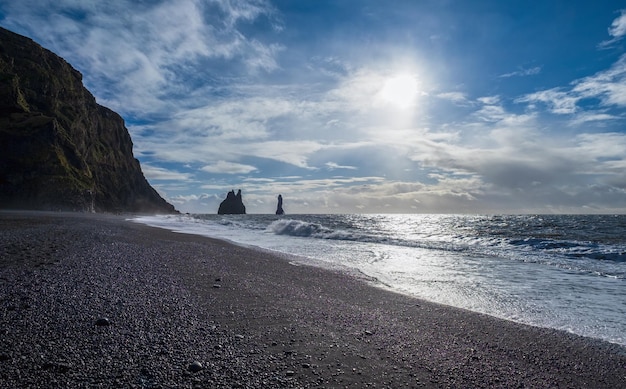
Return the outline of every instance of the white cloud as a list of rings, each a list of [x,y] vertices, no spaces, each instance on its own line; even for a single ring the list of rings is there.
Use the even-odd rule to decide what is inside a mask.
[[[590,158],[596,161],[605,161],[609,159],[613,160],[617,159],[622,160],[626,160],[626,134],[620,133],[599,133],[597,134],[580,134],[575,139],[577,146],[574,151],[578,153],[581,158]],[[602,168],[602,162],[596,167],[601,170]]]
[[[412,143],[411,159],[426,169],[441,173],[429,175],[439,183],[428,186],[433,189],[448,179],[456,180],[470,179],[475,185],[472,190],[461,192],[466,199],[473,198],[479,203],[490,196],[498,195],[498,203],[507,202],[502,196],[507,196],[518,201],[517,208],[536,202],[559,202],[565,187],[572,197],[572,203],[580,204],[591,200],[581,198],[591,183],[611,183],[624,172],[614,168],[626,160],[626,135],[618,133],[606,134],[582,134],[574,138],[555,135],[549,136],[538,132],[537,115],[515,115],[502,110],[503,119],[493,122],[486,122],[480,126],[471,123],[474,135],[470,141],[466,136],[461,138],[447,137],[437,138],[425,135],[421,141]]]
[[[368,66],[362,66],[347,72],[338,78],[338,84],[326,94],[325,99],[328,104],[332,104],[333,110],[351,111],[361,113],[369,113],[373,110],[380,112],[397,109],[414,108],[419,102],[419,98],[428,95],[423,80],[415,69],[396,69],[388,67]]]
[[[463,105],[465,105],[469,103],[469,102],[465,93],[459,92],[445,92],[443,93],[439,93],[435,96],[437,97],[444,100],[448,100],[456,104]]]
[[[269,2],[260,0],[234,1],[166,0],[150,5],[129,0],[99,3],[64,0],[54,1],[25,0],[8,4],[7,26],[22,26],[47,47],[58,53],[83,72],[86,84],[96,95],[99,102],[125,115],[145,116],[172,110],[182,95],[187,95],[195,86],[195,79],[206,76],[202,74],[190,74],[191,69],[205,67],[209,71],[208,61],[219,59],[243,66],[249,71],[272,71],[279,67],[274,57],[283,49],[281,45],[248,37],[237,28],[240,21],[250,22],[264,13],[274,22],[275,11]],[[220,18],[216,17],[215,6],[221,10]],[[81,18],[71,18],[71,14],[80,14]]]
[[[477,101],[483,104],[488,105],[495,105],[500,103],[500,96],[486,96],[478,98],[477,97]]]
[[[205,194],[195,195],[197,194],[193,194],[189,195],[179,195],[170,197],[170,199],[177,203],[183,203],[191,201],[195,201],[208,198],[210,197],[209,195]]]
[[[620,17],[617,18],[613,21],[611,26],[608,31],[611,36],[616,38],[623,37],[626,33],[626,11],[622,10],[621,13]]]
[[[539,66],[538,66],[530,68],[522,69],[508,73],[503,74],[499,76],[500,78],[519,77],[535,75],[539,74],[541,71],[541,67]]]
[[[607,40],[600,43],[599,47],[604,48],[608,47],[621,40],[626,34],[626,10],[620,10],[620,16],[613,20],[612,25],[608,28],[608,32],[612,39]]]
[[[268,141],[266,142],[242,145],[241,152],[244,155],[252,155],[260,158],[264,158],[282,162],[305,169],[315,169],[308,165],[308,157],[315,152],[324,148],[325,146],[315,141]]]
[[[435,185],[418,182],[411,182],[395,180],[389,180],[382,177],[339,178],[334,179],[314,180],[304,180],[296,182],[286,182],[278,186],[271,187],[274,191],[282,193],[286,206],[290,213],[306,213],[312,210],[327,212],[366,212],[373,213],[396,212],[405,212],[409,209],[413,210],[435,212],[466,212],[476,205],[474,194],[480,193],[482,184],[477,178],[443,178]],[[315,191],[315,197],[310,196],[310,191]]]
[[[626,107],[626,55],[622,55],[608,70],[601,71],[591,76],[576,80],[571,83],[572,88],[554,88],[531,93],[518,98],[515,101],[519,103],[531,103],[529,104],[541,103],[546,104],[551,112],[557,114],[573,114],[579,112],[583,109],[579,104],[583,99],[593,100],[594,99],[598,101],[596,104],[602,107]],[[614,118],[606,116],[609,120]],[[600,118],[596,115],[595,120]]]
[[[265,71],[269,72],[280,68],[276,60],[276,55],[281,51],[285,50],[284,45],[276,44],[265,45],[255,40],[250,43],[250,47],[255,54],[249,56],[245,61],[251,71]]]
[[[484,121],[491,122],[496,122],[504,119],[507,116],[503,107],[498,105],[485,105],[477,111],[476,110],[475,115]]]
[[[359,169],[358,168],[354,166],[350,166],[340,165],[334,162],[329,162],[325,163],[325,165],[328,170],[344,169],[353,170]]]
[[[165,198],[171,203],[176,205],[177,209],[183,209],[187,212],[208,213],[216,213],[220,203],[224,198],[217,194],[213,194],[201,193],[202,194],[182,195],[169,196]]]
[[[384,76],[369,69],[359,69],[359,70],[341,79],[340,83],[337,88],[330,91],[328,95],[329,100],[336,104],[342,104],[343,108],[355,111],[366,111],[371,109],[375,104],[373,97],[377,95],[384,85],[385,80]]]
[[[583,78],[574,82],[574,87],[571,92],[583,98],[595,98],[600,99],[603,106],[613,106],[626,107],[626,54],[620,57],[618,61],[607,70],[599,72],[592,76]]]
[[[580,112],[569,122],[570,126],[579,126],[579,125],[591,122],[605,122],[623,119],[622,117],[600,112],[591,111],[589,112]]]
[[[223,161],[217,161],[216,163],[202,167],[201,170],[207,172],[211,173],[226,174],[248,174],[257,171],[256,167],[249,165]]]
[[[210,0],[211,3],[215,4],[223,10],[225,14],[224,23],[233,28],[237,22],[242,20],[247,21],[252,21],[261,15],[266,15],[271,16],[274,28],[282,29],[282,22],[276,18],[275,11],[270,2],[266,0],[232,0],[228,1],[218,0]]]
[[[142,163],[141,167],[144,174],[148,180],[168,180],[187,181],[191,179],[192,175],[188,173],[183,173],[175,171],[149,165],[150,164]]]
[[[573,94],[554,88],[556,89],[551,89],[528,94],[517,99],[515,101],[519,103],[538,103],[538,102],[546,104],[549,108],[550,112],[557,114],[574,114],[577,110],[577,102],[581,99]]]
[[[251,212],[273,212],[277,193],[284,195],[288,212],[420,212],[484,212],[565,209],[596,205],[606,197],[618,204],[624,177],[626,143],[618,128],[626,102],[626,55],[609,68],[551,89],[537,90],[531,77],[525,83],[501,82],[480,91],[470,89],[472,83],[446,58],[450,66],[438,73],[435,56],[424,53],[423,68],[407,62],[405,46],[385,51],[388,55],[376,55],[370,46],[334,41],[322,52],[315,42],[293,40],[298,34],[276,34],[283,29],[299,27],[282,23],[277,10],[266,0],[164,0],[154,3],[120,0],[106,2],[23,0],[6,3],[7,16],[2,25],[17,27],[67,59],[83,72],[86,83],[100,101],[128,118],[137,156],[141,159],[146,177],[176,195],[167,199],[185,209],[212,212],[228,189],[241,187]],[[383,92],[389,81],[402,74],[413,76],[417,87],[404,109],[395,109]],[[626,18],[623,11],[608,30],[613,43],[626,36]],[[542,73],[538,65],[501,74],[501,78],[530,76]],[[504,84],[516,84],[530,92],[517,97],[507,94]],[[446,74],[454,76],[454,85],[446,85]],[[339,173],[364,177],[331,177]],[[543,116],[544,111],[564,116]],[[298,51],[300,42],[307,52]],[[81,14],[83,19],[67,16]]]

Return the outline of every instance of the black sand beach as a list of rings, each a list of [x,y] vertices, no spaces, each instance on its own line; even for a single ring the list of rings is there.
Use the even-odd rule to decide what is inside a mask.
[[[206,238],[174,233],[129,222],[119,216],[26,212],[0,212],[0,388],[31,388],[122,387],[155,388],[186,387],[213,388],[387,387],[480,388],[626,388],[626,351],[622,347],[553,330],[525,326],[388,292],[346,275],[310,267],[292,265],[286,259]],[[190,368],[195,361],[203,369],[193,372]]]

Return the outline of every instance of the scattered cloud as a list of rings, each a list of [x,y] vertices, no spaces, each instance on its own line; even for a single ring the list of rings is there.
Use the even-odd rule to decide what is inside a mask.
[[[608,114],[607,113],[590,111],[591,112],[583,112],[579,113],[569,122],[570,126],[578,126],[586,123],[593,122],[598,122],[603,123],[616,120],[623,120],[624,118],[619,116]]]
[[[249,165],[242,164],[224,161],[217,161],[216,163],[202,167],[200,170],[210,173],[221,174],[248,174],[257,171],[256,167]]]
[[[519,103],[529,103],[533,104],[538,103],[542,103],[546,104],[551,112],[557,114],[574,114],[577,110],[577,103],[581,98],[572,93],[555,88],[556,89],[545,90],[529,94],[516,99],[515,101]]]
[[[586,109],[596,101],[596,106],[605,107],[617,106],[618,107],[626,107],[626,55],[622,55],[608,70],[601,71],[591,76],[582,78],[573,81],[569,87],[562,87],[539,91],[525,95],[514,100],[519,103],[531,103],[529,104],[541,103],[546,104],[551,112],[557,114],[573,114],[578,112],[582,109],[581,102],[586,99]]]
[[[152,166],[145,163],[140,166],[145,176],[148,180],[166,180],[187,181],[191,179],[192,175],[188,173],[183,173],[176,171],[170,170],[163,168]]]
[[[500,96],[485,96],[477,99],[477,101],[485,105],[495,105],[500,103]]]
[[[520,77],[535,75],[539,74],[541,71],[541,67],[539,66],[538,66],[530,68],[522,69],[500,75],[499,78]]]
[[[166,0],[154,3],[147,3],[124,0],[99,4],[69,0],[25,0],[5,5],[7,17],[2,21],[9,26],[22,26],[47,47],[52,47],[72,64],[90,70],[84,77],[88,87],[96,93],[101,103],[125,115],[138,116],[154,115],[178,106],[174,100],[189,92],[188,70],[206,68],[205,74],[192,74],[192,79],[218,81],[223,75],[213,74],[219,62],[237,60],[247,72],[270,71],[278,68],[275,57],[284,47],[276,42],[264,43],[243,33],[238,29],[241,23],[250,22],[263,15],[274,21],[275,10],[269,1],[232,1]],[[46,12],[30,12],[34,9]]]
[[[626,53],[607,70],[598,72],[595,75],[583,78],[574,82],[574,88],[570,91],[581,99],[598,99],[602,106],[611,106],[626,107]]]
[[[466,24],[464,13],[439,14],[426,2],[401,2],[392,14],[377,6],[380,14],[348,12],[340,1],[331,9],[321,3],[302,12],[300,3],[265,0],[176,0],[89,2],[70,0],[0,1],[1,25],[30,37],[65,58],[83,74],[85,84],[100,103],[124,115],[131,133],[135,152],[149,181],[181,211],[213,212],[228,190],[242,188],[250,212],[273,212],[278,192],[284,196],[287,212],[525,212],[626,210],[626,138],[624,124],[626,101],[626,57],[619,44],[626,35],[626,12],[600,5],[575,4],[581,15],[588,6],[615,18],[610,25],[589,21],[600,33],[608,27],[609,39],[600,43],[601,57],[593,41],[589,51],[580,43],[577,54],[565,61],[560,51],[546,47],[541,40],[519,52],[509,61],[493,55],[524,44],[521,39],[557,22],[545,15],[533,14],[533,26],[514,24],[511,35],[486,22],[484,36],[502,35],[501,43],[465,38],[477,28]],[[401,15],[427,15],[420,23],[402,20]],[[516,68],[519,63],[543,65]],[[366,6],[376,6],[378,2],[364,0]]]
[[[445,93],[440,93],[436,94],[436,97],[441,99],[450,101],[456,104],[463,105],[469,104],[469,101],[466,94],[461,92],[443,92]]]
[[[618,42],[626,35],[626,10],[620,10],[620,16],[613,20],[612,24],[608,29],[608,33],[611,37],[611,39],[601,42],[599,45],[600,48],[605,48],[609,47]]]
[[[328,170],[344,169],[351,170],[357,170],[358,168],[354,166],[350,166],[340,165],[334,162],[329,162],[325,163],[325,165]]]

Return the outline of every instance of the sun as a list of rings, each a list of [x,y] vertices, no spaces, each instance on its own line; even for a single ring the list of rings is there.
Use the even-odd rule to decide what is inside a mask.
[[[414,104],[418,90],[417,91],[418,84],[414,75],[406,74],[398,74],[387,79],[379,93],[379,94],[383,101],[395,107],[404,109],[410,107]]]

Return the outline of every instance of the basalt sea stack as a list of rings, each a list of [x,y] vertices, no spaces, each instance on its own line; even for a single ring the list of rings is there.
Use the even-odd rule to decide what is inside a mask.
[[[284,210],[282,206],[283,204],[283,200],[282,195],[279,194],[278,197],[278,202],[277,206],[276,215],[284,215]]]
[[[133,145],[123,120],[118,114],[100,105],[82,83],[82,75],[64,60],[30,39],[0,28],[0,208],[119,212],[153,212],[168,213],[177,212],[149,184],[143,175],[139,162],[132,154]]]
[[[246,214],[245,205],[243,204],[241,190],[238,191],[236,195],[233,189],[227,195],[226,199],[221,202],[218,211],[218,215],[231,214]]]

